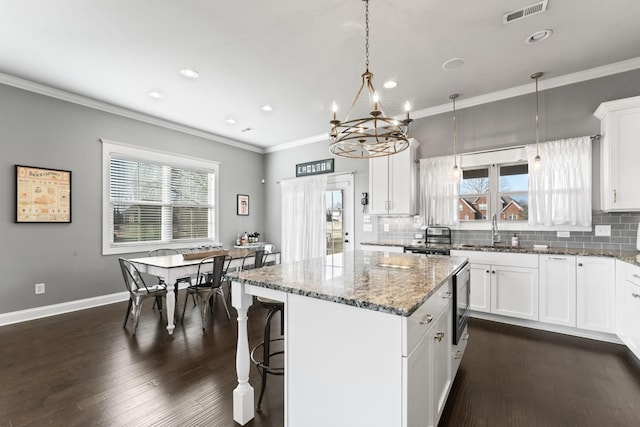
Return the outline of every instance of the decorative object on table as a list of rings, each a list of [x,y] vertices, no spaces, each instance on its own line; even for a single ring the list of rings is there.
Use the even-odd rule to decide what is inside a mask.
[[[248,216],[249,214],[249,195],[237,194],[237,215],[244,216]]]
[[[313,175],[329,173],[334,173],[334,159],[324,159],[316,161],[296,164],[296,177],[299,177]]]
[[[330,132],[330,152],[336,155],[352,158],[367,158],[387,156],[403,151],[409,147],[408,135],[408,127],[412,120],[409,115],[410,107],[409,102],[405,104],[406,118],[389,117],[385,116],[379,96],[372,83],[373,75],[369,70],[369,1],[365,0],[365,28],[366,32],[365,45],[365,71],[361,76],[362,82],[353,101],[350,109],[343,121],[337,119],[337,106],[335,101],[332,106],[333,115]],[[368,108],[368,116],[360,118],[351,119],[351,115],[361,99],[364,105],[359,108]]]
[[[15,165],[16,195],[16,223],[71,223],[71,171],[27,166]]]

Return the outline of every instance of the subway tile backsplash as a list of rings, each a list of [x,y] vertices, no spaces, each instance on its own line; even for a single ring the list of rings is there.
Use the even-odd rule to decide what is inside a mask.
[[[593,211],[592,216],[593,231],[587,232],[570,231],[570,238],[559,238],[556,231],[515,231],[519,238],[520,246],[531,246],[535,244],[546,244],[550,247],[580,249],[604,249],[628,251],[636,251],[636,239],[638,227],[640,220],[640,212],[610,213],[599,211]],[[414,217],[379,217],[377,225],[378,240],[385,241],[398,241],[409,242],[414,239],[414,233],[424,233],[414,221]],[[492,233],[488,230],[452,230],[452,237],[453,243],[490,244]],[[611,236],[603,237],[595,237],[595,225],[611,225]],[[500,230],[502,242],[509,242],[514,231]],[[384,231],[386,223],[389,231]]]

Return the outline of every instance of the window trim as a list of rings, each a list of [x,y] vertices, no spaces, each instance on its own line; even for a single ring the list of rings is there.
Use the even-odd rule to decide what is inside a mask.
[[[143,252],[158,248],[159,243],[121,243],[116,245],[112,244],[110,236],[110,161],[113,154],[120,155],[126,158],[134,159],[182,168],[215,173],[214,204],[215,208],[214,235],[219,238],[219,219],[220,215],[219,202],[219,162],[168,152],[146,148],[104,139],[100,139],[102,147],[102,254],[106,255]],[[161,245],[165,248],[185,248],[185,242],[170,243],[166,242]],[[211,244],[211,240],[204,239],[191,242],[191,246],[201,243]]]

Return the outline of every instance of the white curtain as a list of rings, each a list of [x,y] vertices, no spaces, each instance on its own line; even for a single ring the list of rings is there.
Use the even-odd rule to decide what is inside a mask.
[[[528,222],[530,226],[542,225],[547,226],[563,225],[582,226],[591,226],[592,202],[591,137],[584,137],[552,141],[539,144],[541,163],[539,170],[534,169],[534,159],[536,155],[536,144],[526,146],[529,166],[529,217]]]
[[[281,242],[282,262],[292,262],[315,257],[324,256],[326,252],[325,221],[325,199],[324,195],[327,183],[326,175],[314,176],[281,181],[282,201],[282,217],[281,222],[282,237]]]
[[[454,225],[458,223],[459,186],[457,182],[452,181],[450,177],[454,164],[454,160],[453,156],[442,156],[440,157],[429,158],[420,160],[420,207],[419,212],[423,219],[423,224],[434,225]]]

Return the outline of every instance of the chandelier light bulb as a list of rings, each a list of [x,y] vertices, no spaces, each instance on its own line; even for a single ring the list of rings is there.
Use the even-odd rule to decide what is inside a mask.
[[[453,183],[457,183],[456,184],[461,182],[462,174],[460,168],[456,165],[454,165],[450,172],[450,179]]]

